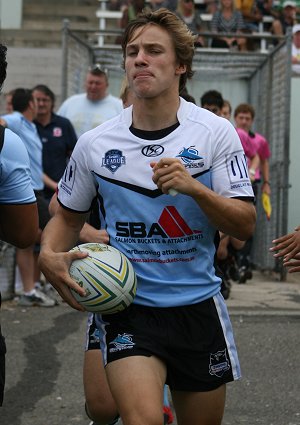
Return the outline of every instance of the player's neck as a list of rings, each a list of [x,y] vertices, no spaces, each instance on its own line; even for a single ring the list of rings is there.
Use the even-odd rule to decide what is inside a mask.
[[[177,117],[177,113],[179,106],[179,97],[178,97],[168,102],[164,99],[138,99],[134,101],[133,108],[133,119],[132,123],[133,127],[139,129],[149,131],[159,130],[165,128],[170,127],[178,121]]]

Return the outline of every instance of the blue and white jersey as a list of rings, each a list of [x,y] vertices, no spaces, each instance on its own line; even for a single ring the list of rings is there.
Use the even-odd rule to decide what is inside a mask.
[[[30,162],[30,168],[31,172],[32,184],[34,190],[43,190],[44,186],[43,180],[42,157],[42,143],[39,137],[35,124],[29,121],[19,112],[16,111],[10,114],[2,116],[6,123],[7,127],[19,136],[23,142],[27,150],[29,156]]]
[[[83,135],[78,141],[59,187],[59,202],[68,209],[80,212],[88,211],[97,192],[102,204],[101,208],[110,238],[110,244],[125,253],[132,262],[138,277],[137,295],[134,302],[141,305],[166,307],[193,304],[209,298],[218,293],[220,288],[220,279],[215,274],[213,263],[215,251],[214,240],[217,229],[213,226],[193,198],[179,193],[176,197],[163,194],[152,181],[153,172],[150,163],[165,157],[179,158],[193,177],[206,186],[224,197],[253,198],[253,193],[248,174],[246,158],[239,138],[233,126],[226,120],[181,99],[177,116],[180,125],[172,132],[162,139],[152,141],[141,139],[131,133],[130,128],[132,121],[132,107],[127,108],[118,116]]]
[[[0,204],[27,204],[35,202],[35,196],[31,185],[30,164],[27,151],[22,141],[18,136],[8,129],[6,128],[3,147],[0,154]]]

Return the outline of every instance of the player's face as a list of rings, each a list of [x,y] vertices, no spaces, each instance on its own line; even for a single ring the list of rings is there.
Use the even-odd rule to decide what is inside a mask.
[[[43,93],[42,91],[34,90],[33,92],[33,96],[36,106],[38,115],[46,115],[51,114],[53,106],[52,103],[51,98]]]
[[[129,85],[131,87],[137,98],[154,98],[167,93],[178,93],[179,81],[180,75],[186,71],[186,67],[178,64],[176,59],[174,46],[171,38],[167,31],[155,25],[148,25],[136,30],[133,37],[128,43],[126,49],[125,64],[125,68]]]
[[[251,129],[252,123],[253,122],[251,113],[249,112],[242,112],[238,114],[235,117],[236,126],[246,131],[247,132]]]
[[[93,75],[89,73],[87,76],[86,81],[85,87],[86,87],[87,98],[92,101],[95,101],[103,99],[106,96],[107,92],[108,84],[107,79],[105,75]]]

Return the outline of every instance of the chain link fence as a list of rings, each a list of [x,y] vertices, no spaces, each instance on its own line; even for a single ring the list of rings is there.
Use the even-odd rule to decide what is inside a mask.
[[[291,33],[279,41],[277,47],[265,52],[230,52],[219,49],[196,49],[193,66],[195,73],[189,88],[190,93],[196,98],[196,94],[203,92],[209,89],[208,83],[218,85],[213,88],[222,87],[230,93],[237,89],[243,97],[243,102],[247,102],[253,105],[256,111],[255,124],[255,130],[265,136],[269,142],[272,154],[270,162],[270,179],[272,186],[271,202],[272,206],[272,214],[270,220],[267,219],[262,207],[260,187],[257,199],[257,211],[258,217],[252,253],[252,260],[257,269],[278,272],[281,280],[285,280],[285,272],[281,262],[276,262],[269,252],[269,248],[274,238],[287,232],[288,205],[289,132],[291,69]],[[65,97],[82,91],[84,77],[89,64],[98,63],[109,72],[110,87],[119,87],[124,74],[122,67],[122,53],[119,46],[97,47],[84,43],[65,26],[63,46],[65,60],[63,74],[63,87],[65,87]]]

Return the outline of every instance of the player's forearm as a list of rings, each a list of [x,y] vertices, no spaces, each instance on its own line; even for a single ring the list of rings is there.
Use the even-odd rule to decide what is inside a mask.
[[[43,232],[41,242],[41,256],[48,251],[59,252],[64,252],[69,250],[78,243],[80,231],[84,223],[84,219],[80,219],[78,214],[78,220],[69,220],[62,215],[64,214],[56,213],[54,217],[50,220]]]
[[[240,240],[246,240],[254,233],[256,218],[256,212],[252,202],[243,201],[238,199],[228,198],[221,196],[202,185],[198,189],[196,194],[193,197],[211,222],[217,229],[224,233],[234,237]]]

